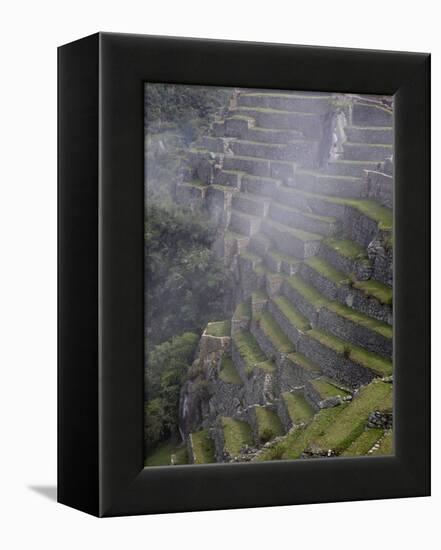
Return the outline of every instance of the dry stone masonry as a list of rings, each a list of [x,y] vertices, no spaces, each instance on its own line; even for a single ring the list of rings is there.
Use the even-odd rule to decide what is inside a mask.
[[[199,139],[185,157],[182,180],[176,187],[176,201],[192,208],[205,208],[216,222],[219,235],[214,248],[234,273],[237,286],[235,312],[231,320],[209,324],[201,339],[195,364],[197,375],[182,388],[180,412],[181,436],[186,440],[192,462],[199,463],[363,455],[381,450],[384,441],[391,441],[393,381],[392,354],[393,208],[393,108],[387,98],[341,95],[237,90],[227,117],[212,124],[210,134]]]

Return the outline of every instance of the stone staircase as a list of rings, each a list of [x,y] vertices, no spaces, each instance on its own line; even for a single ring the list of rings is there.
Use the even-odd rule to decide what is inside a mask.
[[[377,452],[383,439],[391,450],[390,426],[368,428],[368,417],[372,412],[392,409],[392,360],[393,338],[392,322],[393,186],[392,164],[393,146],[392,112],[374,98],[349,98],[344,107],[346,140],[339,144],[340,153],[332,155],[332,124],[342,111],[335,108],[336,98],[331,94],[295,94],[241,91],[225,119],[212,124],[211,135],[201,138],[187,155],[183,181],[176,187],[176,200],[191,207],[205,207],[219,226],[218,250],[232,269],[238,285],[237,308],[231,320],[231,332],[220,337],[231,337],[230,348],[217,366],[217,375],[211,381],[210,409],[199,429],[187,437],[193,450],[195,441],[205,441],[206,454],[192,450],[193,462],[265,460],[314,456],[360,455]]]

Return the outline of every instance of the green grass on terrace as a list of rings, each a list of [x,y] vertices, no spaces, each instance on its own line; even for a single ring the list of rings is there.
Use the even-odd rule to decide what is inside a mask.
[[[248,220],[250,221],[254,220],[258,220],[262,219],[258,216],[257,216],[243,212],[242,211],[232,207],[231,212],[238,216]]]
[[[379,163],[379,161],[367,160],[355,160],[341,159],[338,159],[330,161],[330,164],[336,164],[357,165],[369,165],[373,167],[377,166]]]
[[[313,256],[308,258],[303,262],[325,278],[337,285],[345,284],[349,284],[349,277],[345,274],[341,272],[336,269],[330,264],[321,258],[317,256]]]
[[[269,299],[267,293],[263,290],[257,290],[251,293],[251,302],[253,303],[265,301],[269,301],[267,300]]]
[[[232,230],[226,230],[224,234],[224,240],[226,241],[239,240],[248,240],[248,237],[236,232],[230,231]]]
[[[273,438],[283,434],[283,428],[280,419],[276,413],[264,407],[256,406],[255,409],[257,432],[257,436],[260,443],[265,443]]]
[[[248,92],[241,94],[241,97],[260,97],[281,98],[307,100],[314,100],[314,101],[318,100],[329,101],[330,96],[326,95],[302,95],[290,93],[272,92],[267,93],[267,92],[261,93],[263,92]]]
[[[394,370],[391,362],[371,352],[369,352],[359,347],[342,340],[330,334],[319,329],[313,329],[307,332],[307,335],[314,339],[323,345],[333,350],[337,353],[347,356],[352,361],[372,370],[380,376],[390,376]]]
[[[254,140],[238,139],[237,142],[243,144],[248,144],[257,145],[265,147],[269,147],[275,149],[284,149],[286,148],[286,144],[273,143],[257,141]],[[302,141],[304,140],[300,140],[298,141]]]
[[[282,353],[290,353],[294,351],[294,346],[284,333],[276,321],[269,312],[266,311],[255,316],[255,321],[260,330],[266,335],[273,345],[275,349]]]
[[[253,441],[251,427],[245,422],[228,417],[221,417],[221,425],[222,425],[225,443],[224,448],[232,457],[234,457],[240,454],[242,448],[246,445],[252,445]]]
[[[386,338],[391,339],[393,336],[393,328],[389,324],[372,318],[342,304],[331,300],[326,306],[329,310],[346,319],[363,327],[378,333]]]
[[[299,259],[295,257],[282,253],[277,250],[269,250],[265,253],[277,261],[280,261],[293,265],[299,264],[302,260]]]
[[[235,197],[253,202],[258,204],[267,203],[271,201],[271,199],[267,197],[247,192],[238,192],[235,196]]]
[[[168,441],[161,444],[155,449],[148,454],[145,460],[145,466],[154,466],[171,465],[172,455],[174,458],[174,464],[188,464],[188,458],[185,446],[179,446],[174,443]]]
[[[241,252],[239,257],[250,261],[259,263],[263,261],[263,259],[257,254],[248,250],[246,250]]]
[[[392,144],[380,143],[374,143],[356,142],[352,142],[346,141],[343,146],[355,147],[353,146],[361,147],[380,147],[386,149],[391,150],[393,146]]]
[[[358,438],[353,441],[342,454],[342,456],[361,456],[366,455],[373,446],[382,436],[384,432],[380,429],[365,429]]]
[[[296,309],[292,305],[284,296],[278,296],[274,298],[273,297],[273,301],[283,314],[293,326],[302,331],[308,330],[310,328],[310,324],[308,320]]]
[[[214,444],[213,440],[209,436],[208,430],[202,430],[202,431],[191,433],[191,439],[194,457],[194,464],[202,464],[211,463],[215,462],[215,451]]]
[[[211,185],[207,185],[207,189],[211,190],[214,189],[220,191],[224,193],[230,194],[232,195],[237,193],[237,189],[227,184],[209,184]]]
[[[295,229],[289,226],[275,222],[269,219],[265,219],[265,223],[274,228],[282,232],[290,234],[298,239],[306,242],[313,241],[321,240],[324,238],[320,235],[304,231],[299,229]]]
[[[197,187],[203,188],[207,187],[207,184],[203,183],[201,180],[195,179],[193,180],[184,182],[184,185],[189,185]]]
[[[230,117],[228,117],[225,119],[226,121],[232,119],[238,120],[253,121],[253,118],[249,116],[241,115],[234,115]]]
[[[266,361],[266,357],[261,350],[256,340],[248,331],[241,330],[234,334],[233,338],[239,353],[247,368],[252,369],[258,363]]]
[[[378,455],[376,456],[385,455],[390,455],[394,454],[393,445],[393,433],[394,432],[390,431],[385,434],[385,435],[383,439],[381,440],[379,448],[372,453],[373,456]]]
[[[273,178],[268,176],[262,176],[245,173],[246,179],[249,180],[261,180],[273,182],[275,184],[280,183],[280,179]],[[239,157],[235,154],[235,158],[240,158],[253,159],[256,157]]]
[[[263,362],[257,363],[254,368],[261,370],[265,372],[272,373],[275,371],[276,367],[274,363],[271,359],[270,359]]]
[[[337,175],[333,174],[329,174],[317,171],[317,170],[302,169],[297,171],[297,175],[302,175],[302,174],[314,176],[320,179],[334,179],[339,180],[352,181],[356,183],[360,182],[362,178],[353,176]]]
[[[317,309],[329,302],[329,300],[320,293],[313,287],[306,283],[296,275],[288,278],[287,282],[291,287],[302,295],[304,299],[313,305]]]
[[[343,398],[349,395],[349,392],[337,387],[333,384],[325,379],[314,379],[310,381],[310,383],[314,389],[318,392],[322,400],[331,398],[339,396]]]
[[[359,393],[339,416],[338,421],[329,426],[325,433],[315,438],[311,445],[313,449],[321,450],[325,451],[332,450],[338,454],[343,451],[356,439],[361,435],[365,428],[369,414],[374,410],[386,408],[392,405],[392,384],[379,381],[374,381],[361,389]]]
[[[340,254],[348,258],[354,259],[361,258],[367,258],[367,254],[366,250],[354,241],[350,240],[342,240],[331,237],[329,237],[325,239],[324,238],[323,243]]]
[[[250,319],[251,317],[251,307],[250,300],[246,300],[248,301],[241,302],[236,308],[233,317],[233,319],[237,320],[242,319]]]
[[[214,322],[208,324],[205,331],[205,334],[216,337],[225,337],[230,336],[231,332],[231,322],[228,320],[224,321]]]
[[[219,375],[222,381],[229,384],[241,385],[242,381],[232,361],[231,357],[227,356],[223,356],[221,363],[221,367]]]
[[[321,372],[319,367],[309,359],[301,354],[297,352],[288,355],[287,358],[293,363],[299,366],[305,370],[312,373],[319,373]]]
[[[299,115],[309,117],[319,116],[315,113],[311,113],[300,111],[291,111],[269,108],[254,107],[244,106],[239,106],[234,110],[240,112],[247,112],[268,113],[288,115]],[[254,115],[249,115],[252,116]]]
[[[313,409],[301,394],[288,392],[284,392],[282,396],[290,417],[293,423],[296,424],[302,422],[308,422],[314,415],[314,411]]]
[[[310,441],[324,434],[332,423],[337,420],[339,416],[345,409],[346,405],[344,404],[336,407],[323,409],[316,414],[308,425],[297,429],[289,433],[279,442],[273,447],[266,450],[257,457],[256,461],[262,461],[282,459],[295,459],[299,458],[309,445]]]
[[[318,199],[335,204],[346,205],[358,210],[363,214],[378,223],[379,229],[388,230],[392,229],[393,219],[392,210],[375,201],[366,199],[355,199],[331,196],[294,189],[289,191],[294,194],[298,194],[306,197]],[[359,162],[357,161],[346,161],[349,162]]]
[[[379,229],[386,230],[391,230],[393,225],[393,217],[392,210],[372,200],[358,199],[345,199],[346,204],[358,210],[367,217],[378,223]]]
[[[353,287],[362,291],[368,296],[372,296],[379,300],[383,304],[392,305],[393,301],[393,292],[392,288],[388,286],[374,280],[368,280],[366,281],[354,281],[352,284]]]
[[[285,210],[290,211],[294,213],[300,214],[310,219],[326,223],[336,223],[336,217],[326,216],[316,214],[290,206],[284,204],[276,201],[272,201],[275,205]]]

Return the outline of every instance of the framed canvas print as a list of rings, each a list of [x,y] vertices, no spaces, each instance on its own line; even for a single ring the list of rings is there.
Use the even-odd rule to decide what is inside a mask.
[[[107,516],[429,495],[430,491],[430,57],[426,54],[293,46],[100,33],[59,48],[59,423],[59,501],[97,516]]]

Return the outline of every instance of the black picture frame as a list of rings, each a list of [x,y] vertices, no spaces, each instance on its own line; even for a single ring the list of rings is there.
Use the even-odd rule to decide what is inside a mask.
[[[424,54],[101,33],[59,47],[58,56],[58,399],[58,501],[97,516],[109,516],[419,496],[430,495],[430,55]],[[143,468],[143,223],[144,130],[143,83],[152,82],[395,95],[395,288],[394,305],[395,418],[395,456],[382,457],[318,459],[251,464],[223,464]]]

